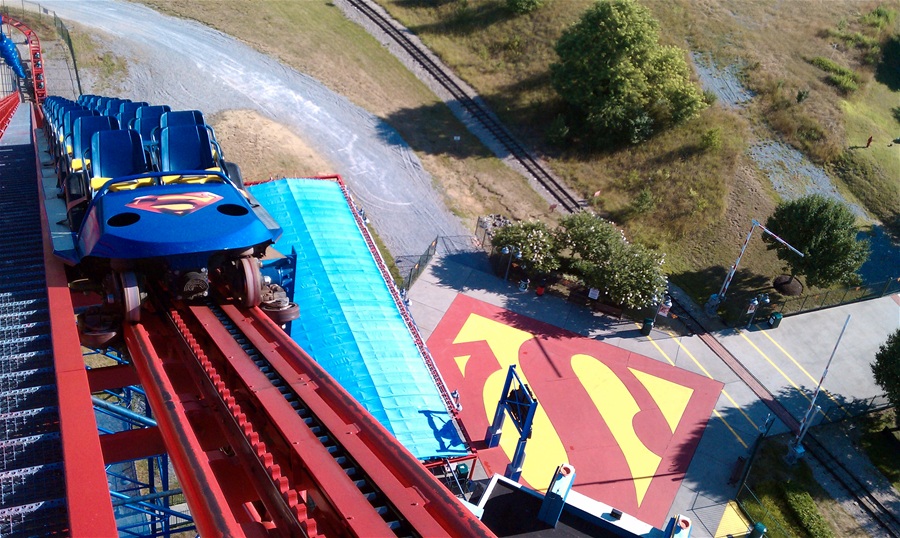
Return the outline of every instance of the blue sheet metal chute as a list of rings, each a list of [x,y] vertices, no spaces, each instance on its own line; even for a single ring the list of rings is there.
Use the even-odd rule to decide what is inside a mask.
[[[490,449],[499,445],[505,416],[509,414],[520,436],[512,460],[506,470],[504,476],[517,482],[521,475],[525,457],[525,446],[531,435],[534,417],[539,404],[527,384],[522,383],[516,371],[515,365],[510,365],[507,376],[495,414],[493,421],[486,434],[485,441]]]
[[[25,77],[25,73],[18,50],[12,39],[7,36],[0,29],[0,54],[4,60],[11,68],[15,72],[17,76],[23,78]]]

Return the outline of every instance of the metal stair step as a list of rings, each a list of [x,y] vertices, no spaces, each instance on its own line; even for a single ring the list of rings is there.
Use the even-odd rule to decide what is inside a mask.
[[[52,345],[49,334],[38,334],[25,337],[19,337],[0,340],[0,357],[5,357],[11,355],[32,351],[51,349]]]
[[[11,412],[0,415],[0,428],[5,434],[5,439],[10,439],[32,435],[59,431],[59,423],[58,408],[54,406]]]
[[[25,370],[21,370],[4,374],[0,374],[0,392],[5,392],[18,389],[35,387],[54,384],[55,380],[53,368],[44,368]]]
[[[21,537],[64,535],[68,525],[68,517],[65,499],[61,498],[56,498],[24,505],[0,508],[0,536],[23,536]]]
[[[59,432],[50,432],[42,434],[5,440],[0,441],[0,454],[2,454],[2,468],[7,471],[43,465],[49,462],[57,462],[62,460],[62,453]]]
[[[13,506],[29,504],[48,498],[57,498],[64,495],[65,484],[62,461],[54,463],[9,471],[0,472],[0,506]]]
[[[52,350],[48,347],[43,349],[27,350],[16,353],[3,353],[2,343],[0,346],[0,355],[3,357],[0,361],[0,374],[5,374],[15,372],[22,370],[28,370],[49,367],[53,366],[53,359]]]
[[[35,409],[57,405],[58,401],[57,397],[56,386],[45,385],[43,386],[26,388],[0,392],[0,413],[4,414],[29,409]]]

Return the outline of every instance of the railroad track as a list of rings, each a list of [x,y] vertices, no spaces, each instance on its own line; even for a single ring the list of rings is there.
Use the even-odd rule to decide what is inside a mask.
[[[448,92],[466,111],[475,122],[492,135],[495,139],[509,154],[517,162],[526,170],[529,175],[543,187],[563,210],[570,213],[581,211],[585,203],[576,197],[521,145],[499,120],[484,106],[471,96],[440,66],[387,17],[375,9],[365,0],[348,0],[349,4],[380,28],[386,35],[396,43],[423,69]]]
[[[828,473],[832,475],[838,484],[845,489],[863,511],[867,513],[883,532],[880,536],[889,536],[900,538],[900,517],[883,504],[868,488],[865,483],[856,476],[810,432],[805,438],[804,444],[810,457],[815,458]],[[694,317],[691,313],[676,302],[673,310],[686,324],[689,330],[703,337],[710,335]],[[791,415],[783,416],[788,413],[772,396],[770,401],[757,393],[776,414],[792,431],[796,432],[799,425]],[[739,372],[739,377],[744,378]]]
[[[861,479],[855,475],[811,433],[805,437],[804,443],[808,454],[817,460],[853,498],[858,506],[870,516],[883,533],[878,536],[889,536],[900,538],[900,517],[878,499]]]

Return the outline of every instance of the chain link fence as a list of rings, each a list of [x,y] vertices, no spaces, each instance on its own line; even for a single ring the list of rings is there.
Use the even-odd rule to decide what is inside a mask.
[[[420,255],[418,259],[409,267],[408,271],[404,276],[403,289],[407,292],[418,277],[420,276],[436,253],[440,237],[436,237],[430,244],[424,253]]]
[[[818,310],[886,296],[900,291],[900,278],[892,278],[885,281],[873,284],[851,287],[803,296],[785,298],[775,309],[785,316]]]
[[[72,59],[78,92],[79,96],[83,93],[81,85],[79,73],[76,56],[71,38],[68,29],[60,18],[53,12],[54,24],[60,37],[66,44],[69,50]]]
[[[770,511],[753,491],[745,484],[738,493],[736,500],[739,507],[753,524],[760,522],[767,528],[765,536],[771,538],[794,538],[793,534],[786,530],[784,525],[777,516]]]

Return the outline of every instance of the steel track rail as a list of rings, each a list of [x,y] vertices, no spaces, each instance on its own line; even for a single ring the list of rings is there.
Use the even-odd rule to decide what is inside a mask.
[[[805,437],[804,443],[807,449],[807,453],[816,459],[852,497],[856,502],[879,526],[884,533],[883,536],[891,536],[895,538],[900,538],[900,517],[887,507],[873,494],[862,480],[854,474],[811,433]]]
[[[126,341],[143,383],[149,384],[148,397],[201,534],[213,529],[240,534],[375,536],[490,535],[489,531],[370,415],[258,309],[242,309],[232,306],[174,304],[154,316],[145,311],[142,324],[126,328]]]
[[[810,433],[805,437],[805,444],[808,453],[818,461],[822,466],[854,499],[857,503],[879,526],[889,536],[900,538],[900,518],[878,500],[860,479],[856,476],[816,438],[814,434]],[[697,334],[718,354],[720,353],[713,346],[718,343],[712,336],[688,310],[675,302],[674,309],[691,331]],[[799,423],[771,396],[770,402],[760,396],[782,421],[795,433],[799,430]],[[753,376],[753,380],[760,388],[762,386]],[[735,357],[737,364],[743,367]],[[710,339],[716,344],[711,345]],[[739,377],[744,378],[739,372]],[[747,375],[752,376],[748,371]]]
[[[395,42],[461,105],[475,122],[492,135],[495,139],[551,196],[567,212],[572,213],[582,210],[583,202],[577,198],[520,144],[502,123],[484,106],[471,96],[439,65],[402,31],[392,24],[391,20],[376,10],[364,0],[348,0],[349,4],[375,24]]]

